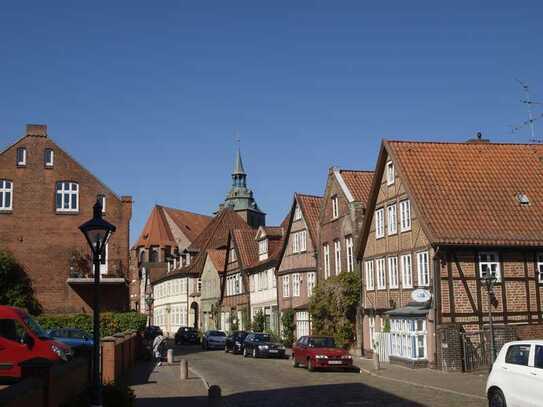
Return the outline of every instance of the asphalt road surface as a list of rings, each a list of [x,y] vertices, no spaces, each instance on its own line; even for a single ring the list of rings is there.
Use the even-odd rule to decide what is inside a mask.
[[[293,368],[290,360],[246,358],[221,351],[203,351],[197,346],[178,346],[175,350],[175,360],[183,358],[188,360],[190,365],[211,385],[220,385],[226,407],[265,407],[278,406],[282,407],[329,406],[339,407],[378,406],[444,406],[481,407],[486,405],[485,401],[390,381],[357,372],[309,372],[303,368]]]

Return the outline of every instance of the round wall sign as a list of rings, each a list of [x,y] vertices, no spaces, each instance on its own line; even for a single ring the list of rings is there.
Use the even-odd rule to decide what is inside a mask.
[[[428,290],[424,289],[416,289],[411,292],[411,299],[416,302],[420,303],[424,303],[429,301],[430,300],[432,296],[430,292]]]

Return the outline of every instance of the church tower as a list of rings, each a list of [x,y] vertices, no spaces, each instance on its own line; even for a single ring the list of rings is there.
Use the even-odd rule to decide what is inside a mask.
[[[232,186],[221,207],[227,207],[231,208],[235,211],[253,228],[257,228],[260,226],[265,226],[265,213],[260,210],[253,196],[253,192],[247,187],[246,179],[247,175],[244,169],[239,146],[236,154],[232,176]]]

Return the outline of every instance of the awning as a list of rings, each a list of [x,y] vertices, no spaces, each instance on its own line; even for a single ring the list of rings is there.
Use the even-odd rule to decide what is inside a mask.
[[[430,309],[431,303],[430,301],[425,303],[420,303],[412,302],[408,304],[404,307],[398,308],[385,312],[385,314],[394,317],[425,317],[428,313]]]

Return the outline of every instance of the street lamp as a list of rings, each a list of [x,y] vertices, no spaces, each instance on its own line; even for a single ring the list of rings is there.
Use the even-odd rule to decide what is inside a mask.
[[[491,364],[493,364],[496,358],[496,350],[493,325],[492,308],[495,302],[494,291],[493,289],[496,282],[497,282],[497,276],[489,270],[483,275],[483,281],[487,290],[488,306],[489,329],[490,333],[490,346],[491,360]]]
[[[147,305],[148,319],[148,326],[151,326],[151,312],[154,301],[154,299],[153,294],[151,290],[149,290],[146,296],[145,301]]]
[[[102,205],[100,196],[99,195],[93,209],[93,218],[82,224],[79,228],[84,235],[91,249],[94,269],[93,317],[93,378],[92,382],[93,386],[92,406],[102,406],[100,367],[100,324],[99,301],[100,267],[101,261],[105,255],[105,248],[111,236],[117,228],[102,218]]]

